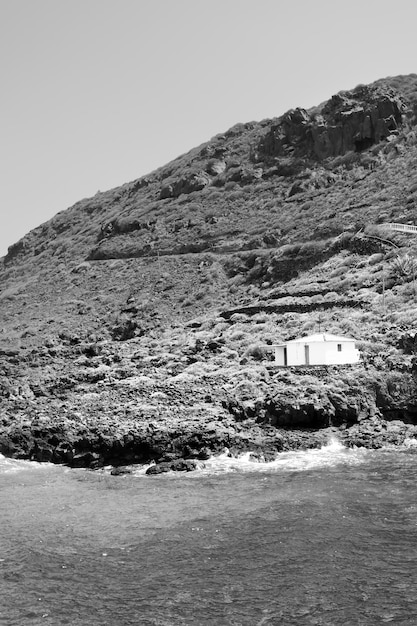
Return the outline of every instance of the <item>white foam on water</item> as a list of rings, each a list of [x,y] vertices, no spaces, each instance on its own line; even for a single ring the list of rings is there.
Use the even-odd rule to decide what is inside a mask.
[[[247,472],[304,471],[340,465],[355,465],[365,462],[369,456],[377,453],[403,450],[412,452],[417,449],[417,438],[407,438],[402,445],[388,445],[376,450],[364,448],[346,448],[335,436],[331,436],[326,444],[320,448],[277,453],[277,458],[272,461],[264,461],[251,452],[243,453],[237,457],[232,455],[227,448],[221,455],[213,456],[204,461],[197,461],[197,472],[171,472],[160,474],[166,477],[171,477],[187,475],[220,474],[231,472]],[[26,470],[43,469],[57,466],[50,463],[40,463],[35,461],[21,460],[6,457],[0,454],[0,474],[15,473]],[[156,464],[153,460],[150,464],[131,465],[127,466],[128,472],[125,476],[145,477],[148,468]],[[106,466],[93,473],[109,475],[114,466]],[[88,468],[72,468],[66,467],[64,472],[86,472]],[[122,473],[117,479],[124,478]]]
[[[371,452],[364,448],[347,448],[333,435],[327,444],[317,449],[283,452],[277,454],[277,458],[272,461],[264,461],[249,451],[238,456],[233,456],[226,448],[222,454],[214,456],[204,461],[197,461],[196,472],[179,472],[175,471],[165,472],[160,475],[166,478],[173,478],[183,476],[197,476],[219,474],[234,472],[239,473],[246,472],[305,471],[317,468],[336,466],[341,464],[352,465],[364,462],[366,456]],[[156,464],[152,462],[145,465],[132,465],[126,467],[130,471],[125,476],[145,477],[147,469]],[[109,475],[113,466],[108,466],[98,471]],[[121,474],[117,479],[124,478]]]
[[[0,474],[13,473],[25,470],[40,469],[44,469],[52,465],[49,463],[40,463],[35,461],[21,460],[6,457],[0,454]]]
[[[124,465],[123,468],[127,469],[126,473],[122,473],[115,476],[118,479],[134,476],[144,476],[148,468],[155,465],[154,461],[149,462],[151,463],[146,464],[142,464]],[[118,466],[108,465],[94,471],[95,474],[100,475],[111,475],[111,473],[115,468],[116,470]],[[79,468],[85,471],[91,471],[87,468]],[[70,467],[69,471],[72,471]]]
[[[351,449],[344,447],[342,443],[333,437],[330,442],[321,448],[298,451],[280,452],[275,460],[266,462],[260,461],[249,452],[237,457],[231,456],[228,450],[218,456],[214,456],[205,462],[205,466],[200,472],[209,473],[243,472],[306,471],[318,468],[330,467],[342,464],[351,465],[363,462],[365,455],[370,451],[363,449]]]
[[[403,446],[408,449],[417,449],[417,439],[413,438],[406,438],[404,441]]]
[[[148,468],[154,466],[156,462],[152,461],[152,462],[148,464],[138,465],[133,465],[128,467],[132,470],[132,474],[135,476],[143,476],[145,475]]]

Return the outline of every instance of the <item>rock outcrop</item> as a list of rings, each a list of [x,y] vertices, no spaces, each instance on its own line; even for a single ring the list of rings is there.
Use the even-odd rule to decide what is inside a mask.
[[[194,173],[177,180],[169,184],[163,186],[160,192],[160,199],[175,198],[182,194],[189,194],[195,191],[201,190],[205,187],[210,184],[211,180],[209,175],[204,171],[200,171],[195,173]]]
[[[192,471],[198,468],[199,466],[197,462],[193,460],[189,459],[176,459],[172,461],[167,461],[155,464],[150,466],[146,471],[146,475],[155,475],[172,471]]]
[[[360,86],[351,92],[342,92],[332,97],[319,112],[310,113],[300,108],[288,111],[276,124],[272,125],[260,145],[260,153],[266,156],[281,157],[292,155],[298,157],[312,157],[320,160],[330,157],[340,156],[350,151],[359,152],[397,133],[402,123],[402,115],[406,107],[401,98],[392,90],[375,87]]]

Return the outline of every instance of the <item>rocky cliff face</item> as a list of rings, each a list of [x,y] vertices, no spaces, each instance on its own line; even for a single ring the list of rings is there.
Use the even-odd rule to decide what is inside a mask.
[[[381,141],[397,134],[402,124],[402,117],[407,107],[400,95],[387,88],[361,86],[352,91],[340,93],[332,97],[320,110],[310,113],[300,108],[288,112],[273,125],[260,144],[261,155],[278,157],[292,154],[299,157],[311,157],[321,160],[331,157],[343,155],[349,151],[360,152]]]

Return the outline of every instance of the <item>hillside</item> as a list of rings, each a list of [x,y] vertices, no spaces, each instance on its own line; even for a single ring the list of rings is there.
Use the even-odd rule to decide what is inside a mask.
[[[417,197],[417,75],[389,78],[336,95],[312,110],[296,109],[274,119],[237,125],[145,177],[76,203],[11,246],[0,266],[0,390],[1,404],[0,453],[87,466],[198,458],[227,447],[235,451],[252,449],[267,457],[283,449],[320,445],[334,426],[348,445],[380,445],[416,436],[417,413],[415,352],[417,348],[416,237],[388,230],[385,223],[415,224]],[[283,370],[271,368],[272,344],[320,329],[357,338],[364,362],[356,367]]]

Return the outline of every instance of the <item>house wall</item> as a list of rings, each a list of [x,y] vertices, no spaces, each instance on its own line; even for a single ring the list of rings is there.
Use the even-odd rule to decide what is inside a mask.
[[[275,363],[278,365],[283,366],[285,365],[284,358],[284,346],[275,346]]]
[[[287,343],[287,365],[306,365],[306,353],[305,346],[308,345],[309,359],[309,364],[314,365],[351,364],[360,361],[360,353],[355,347],[355,342],[314,342],[307,344],[301,342]],[[277,365],[284,366],[284,346],[275,346],[275,361]],[[338,343],[342,344],[342,350],[339,352],[337,348]]]
[[[334,342],[326,342],[325,359],[325,364],[350,364],[358,362],[360,359],[360,352],[355,347],[355,342],[339,342],[343,349],[339,352],[337,348],[338,343]]]
[[[297,343],[290,344],[292,343],[287,344],[288,365],[306,365],[305,354],[305,343]],[[311,358],[310,363],[311,365]]]

